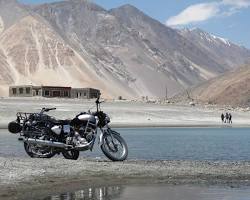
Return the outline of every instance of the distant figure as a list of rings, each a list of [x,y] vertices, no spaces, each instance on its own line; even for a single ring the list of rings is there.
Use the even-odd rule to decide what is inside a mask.
[[[229,113],[229,123],[233,124],[232,123],[232,115],[233,114]]]
[[[221,115],[222,124],[224,121],[224,119],[225,117],[223,113]]]
[[[230,114],[226,113],[225,118],[225,123],[229,123],[229,115]]]

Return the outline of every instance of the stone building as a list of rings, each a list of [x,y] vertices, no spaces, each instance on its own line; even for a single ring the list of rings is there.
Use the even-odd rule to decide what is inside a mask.
[[[25,85],[22,85],[18,86],[10,86],[9,89],[9,96],[12,97],[29,97],[38,96],[50,98],[55,98],[53,97],[60,98],[73,98],[88,99],[97,98],[100,93],[100,90],[91,88],[73,88],[69,87],[53,86],[41,86]]]
[[[71,96],[71,87],[66,87],[50,86],[44,86],[40,87],[42,88],[42,96],[44,97],[51,98],[55,97],[60,98],[70,98]]]
[[[91,99],[96,98],[100,95],[100,90],[95,89],[91,88],[72,88],[71,93],[71,98],[87,99]]]
[[[9,96],[12,97],[32,97],[33,95],[33,91],[32,87],[34,86],[30,85],[21,85],[19,86],[10,86],[9,89]]]

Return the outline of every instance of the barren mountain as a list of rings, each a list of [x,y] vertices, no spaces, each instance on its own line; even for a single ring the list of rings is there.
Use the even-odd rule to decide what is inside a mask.
[[[0,35],[0,41],[2,52],[0,52],[2,56],[2,65],[5,73],[1,73],[1,83],[11,84],[15,83],[20,84],[31,84],[39,85],[43,84],[50,85],[70,85],[76,87],[83,85],[98,87],[105,90],[100,81],[93,76],[91,76],[94,72],[89,67],[85,60],[67,44],[64,41],[56,32],[54,32],[46,22],[42,23],[42,21],[39,17],[30,15],[23,18]]]
[[[239,106],[250,106],[250,65],[240,68],[235,71],[229,72],[219,77],[215,78],[192,89],[191,96],[194,98],[204,102]]]
[[[245,58],[249,57],[249,50],[241,46],[235,44],[226,39],[210,34],[198,28],[193,28],[195,29],[183,29],[179,31],[180,34],[186,38],[191,41],[193,41],[201,48],[203,52],[206,52],[206,54],[212,56],[220,65],[235,68],[236,65],[241,66],[250,63],[250,62],[249,58],[248,60]]]
[[[29,11],[24,5],[20,4],[15,0],[0,0],[0,33],[5,29],[9,28],[10,26],[14,24],[21,19],[26,16],[29,15]]]
[[[7,85],[32,83],[37,84],[58,85],[78,87],[93,87],[100,88],[107,97],[123,96],[127,98],[133,98],[142,96],[159,97],[165,96],[166,86],[168,90],[168,95],[173,95],[190,86],[200,83],[245,63],[250,59],[250,51],[229,42],[225,44],[223,40],[214,39],[213,45],[200,39],[200,35],[196,37],[195,33],[189,34],[170,28],[151,18],[133,6],[127,5],[108,11],[97,5],[85,0],[75,0],[65,1],[31,7],[22,5],[13,0],[0,0],[0,68],[3,72],[0,76],[1,87],[0,92],[6,95]],[[207,37],[216,37],[207,33]]]

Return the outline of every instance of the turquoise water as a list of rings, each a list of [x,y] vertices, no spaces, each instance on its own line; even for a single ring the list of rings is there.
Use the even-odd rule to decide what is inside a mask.
[[[130,129],[116,129],[126,139],[129,149],[129,159],[164,160],[236,160],[234,161],[243,160],[250,160],[250,128],[132,128]],[[22,157],[27,156],[23,148],[23,143],[17,140],[18,136],[16,135],[9,134],[7,130],[0,130],[0,156],[7,156]],[[96,157],[105,158],[96,141],[96,143],[93,152],[81,152],[81,156],[94,158]]]

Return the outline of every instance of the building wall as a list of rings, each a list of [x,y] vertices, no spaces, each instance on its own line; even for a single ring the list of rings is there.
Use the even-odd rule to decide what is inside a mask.
[[[100,94],[100,90],[95,89],[91,88],[89,88],[89,97],[90,99],[97,98]]]
[[[90,99],[97,98],[100,93],[100,90],[95,89],[91,88],[72,88],[71,93],[71,98],[87,99]]]
[[[32,89],[32,95],[35,96],[42,96],[42,87],[40,86],[33,86]]]
[[[91,88],[76,88],[66,87],[46,86],[40,86],[25,85],[21,86],[10,86],[9,89],[9,96],[12,97],[24,97],[41,96],[49,98],[57,97],[58,98],[72,98],[87,99],[91,99],[96,98],[100,95],[100,90],[95,89]]]
[[[13,86],[9,87],[9,96],[12,97],[31,97],[33,96],[32,91],[32,87],[31,85],[28,85],[24,86]]]
[[[55,97],[60,98],[70,98],[71,96],[71,88],[69,87],[58,87],[46,86],[42,86],[42,96],[45,97],[51,98]]]
[[[72,88],[71,93],[71,98],[72,98],[87,99],[88,97],[87,92],[88,94],[88,90],[83,88]]]

